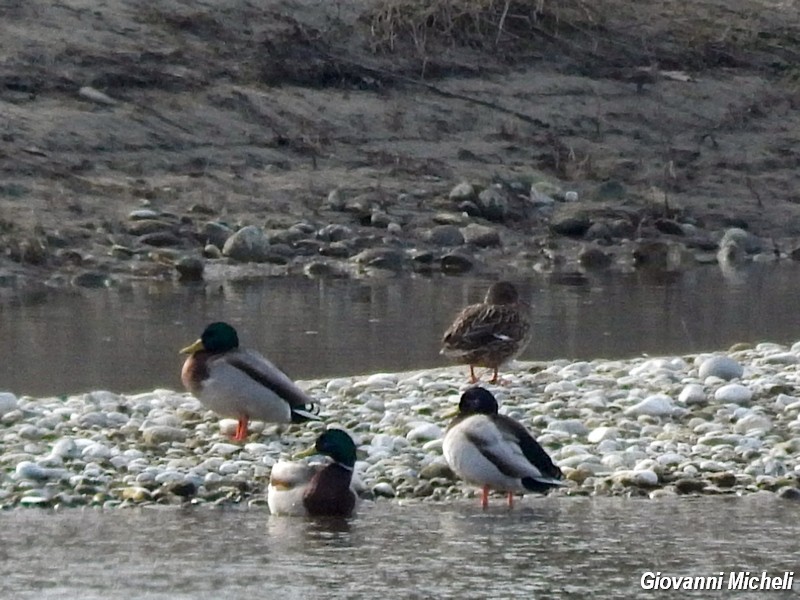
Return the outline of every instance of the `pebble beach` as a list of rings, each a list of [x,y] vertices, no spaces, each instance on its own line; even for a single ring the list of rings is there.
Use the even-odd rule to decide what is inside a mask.
[[[186,393],[160,389],[138,395],[96,391],[65,397],[35,398],[0,392],[0,428],[3,444],[0,507],[89,507],[116,508],[154,504],[172,505],[191,504],[265,506],[270,469],[275,463],[309,447],[324,427],[340,427],[350,432],[359,447],[358,476],[363,497],[379,502],[410,500],[442,502],[476,496],[477,491],[454,476],[442,457],[442,436],[467,382],[466,367],[448,368],[299,382],[320,404],[323,421],[289,426],[253,422],[247,442],[239,444],[229,441],[237,422],[219,418]],[[587,496],[608,495],[654,498],[679,495],[737,495],[764,493],[800,500],[800,395],[797,391],[800,359],[800,342],[790,346],[766,343],[707,354],[635,359],[517,363],[502,371],[502,385],[484,385],[495,394],[504,413],[522,422],[548,451],[564,473],[569,484],[554,494]]]

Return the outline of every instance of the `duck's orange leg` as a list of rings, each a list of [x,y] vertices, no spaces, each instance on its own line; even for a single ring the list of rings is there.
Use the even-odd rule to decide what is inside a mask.
[[[497,384],[498,380],[498,368],[496,365],[493,369],[493,375],[489,382],[493,384]]]
[[[507,504],[509,509],[513,508],[514,500],[513,492],[508,491],[507,496]]]
[[[239,417],[236,431],[232,439],[235,441],[243,441],[247,438],[248,423],[249,419],[245,416],[246,417]]]
[[[488,509],[489,491],[489,485],[484,485],[482,489],[481,498],[481,505],[484,510]]]
[[[478,383],[479,379],[475,374],[473,365],[469,365],[470,373],[470,383],[473,384]]]

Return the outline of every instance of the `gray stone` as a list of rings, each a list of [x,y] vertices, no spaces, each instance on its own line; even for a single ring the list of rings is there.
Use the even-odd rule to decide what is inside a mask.
[[[382,211],[373,211],[370,217],[370,226],[378,228],[387,228],[392,221],[391,217],[386,213]]]
[[[354,251],[350,242],[348,241],[337,241],[325,245],[319,248],[318,251],[319,255],[335,258],[348,258],[353,255]]]
[[[185,281],[200,281],[203,279],[204,265],[203,261],[197,257],[193,256],[183,256],[175,264],[175,268],[178,273],[180,280]]]
[[[480,247],[486,247],[501,246],[501,241],[500,236],[497,230],[490,226],[475,224],[468,225],[460,230],[466,243]]]
[[[478,194],[477,204],[483,217],[491,221],[501,222],[504,221],[508,213],[509,198],[503,189],[493,185]]]
[[[346,205],[344,197],[342,193],[339,189],[334,189],[329,193],[325,202],[323,206],[331,210],[338,211],[343,211]]]
[[[213,221],[204,224],[203,228],[200,233],[201,237],[206,244],[211,244],[219,248],[223,248],[228,238],[232,236],[235,231],[225,224]]]
[[[600,240],[609,241],[613,239],[614,237],[612,230],[609,224],[605,222],[595,222],[585,231],[584,238],[588,240]]]
[[[591,226],[591,222],[588,217],[581,215],[569,216],[557,217],[552,220],[550,224],[551,231],[559,235],[571,237],[583,237]]]
[[[785,500],[788,500],[796,502],[800,502],[800,490],[796,487],[783,487],[778,491],[777,496]]]
[[[325,241],[333,242],[347,240],[353,237],[353,233],[352,229],[344,225],[336,224],[330,224],[321,228],[316,235],[318,239]]]
[[[432,228],[427,233],[427,238],[431,243],[440,247],[457,246],[463,245],[465,241],[464,236],[457,226],[451,225],[441,225]]]
[[[445,255],[441,259],[441,270],[446,273],[455,274],[468,272],[474,268],[474,260],[469,256],[461,252],[452,252]]]
[[[139,209],[131,211],[128,215],[128,219],[132,221],[136,221],[157,219],[160,215],[160,213],[154,210],[150,209]]]
[[[403,252],[392,248],[373,248],[362,251],[352,258],[355,262],[363,266],[397,271],[402,269],[407,262],[407,258]]]
[[[9,392],[0,392],[0,418],[6,414],[12,411],[17,409],[18,404],[18,400],[16,396]]]
[[[142,235],[137,238],[137,242],[142,245],[146,245],[156,247],[176,247],[182,245],[182,240],[175,234],[171,231],[160,231]]]
[[[699,378],[704,379],[710,376],[725,380],[729,380],[743,377],[744,368],[738,362],[731,358],[726,356],[716,355],[705,360],[700,366],[698,370],[698,374]]]
[[[419,478],[423,480],[439,479],[439,478],[443,479],[456,480],[457,478],[449,466],[444,462],[433,462],[420,469]]]
[[[153,219],[143,219],[131,222],[127,227],[127,231],[129,234],[138,236],[166,231],[171,231],[173,228],[173,224],[161,220]]]
[[[476,191],[473,185],[467,182],[461,182],[452,188],[448,196],[450,200],[458,202],[469,200],[474,200],[476,197]]]
[[[716,390],[714,394],[714,399],[720,403],[731,403],[741,405],[745,405],[749,404],[752,398],[752,391],[747,387],[743,385],[735,383],[731,383],[723,386]]]
[[[675,407],[670,397],[664,394],[654,394],[646,398],[625,410],[624,414],[631,416],[647,415],[652,416],[669,416],[674,413]]]
[[[269,246],[270,242],[267,236],[261,228],[250,225],[242,228],[232,235],[226,242],[222,250],[223,255],[239,262],[265,262],[270,257],[270,251]]]

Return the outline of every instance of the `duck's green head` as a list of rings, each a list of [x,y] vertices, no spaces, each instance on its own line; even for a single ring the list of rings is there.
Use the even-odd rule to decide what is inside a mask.
[[[317,438],[315,445],[316,452],[329,456],[336,462],[347,467],[352,468],[356,461],[356,446],[350,435],[340,429],[328,429]]]
[[[476,386],[468,389],[462,394],[459,405],[459,415],[466,416],[477,414],[494,415],[498,413],[498,404],[493,394],[484,388]]]
[[[185,354],[191,354],[204,350],[211,353],[223,353],[235,349],[239,346],[239,342],[237,332],[232,326],[224,322],[214,322],[207,326],[198,340],[191,345],[179,351]]]
[[[485,303],[490,304],[513,304],[519,302],[519,294],[516,288],[512,283],[505,281],[500,281],[492,284],[489,288],[486,295]]]

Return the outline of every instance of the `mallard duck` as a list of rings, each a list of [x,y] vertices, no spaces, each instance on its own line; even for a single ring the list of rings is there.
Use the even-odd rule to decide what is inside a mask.
[[[463,309],[443,336],[441,353],[469,366],[470,372],[470,383],[476,383],[478,379],[475,375],[474,367],[485,367],[493,369],[493,376],[490,382],[497,383],[499,366],[519,355],[529,341],[530,325],[527,308],[520,300],[516,287],[508,282],[502,281],[494,283],[490,286],[482,303],[470,305]]]
[[[309,465],[303,462],[280,461],[272,467],[268,489],[268,503],[271,513],[277,515],[304,516],[327,516],[348,517],[353,513],[358,497],[352,487],[353,472],[356,459],[356,447],[351,437],[342,429],[329,429],[320,435],[311,450],[296,455],[300,457],[318,453],[328,456],[334,461],[326,465]]]
[[[443,442],[443,452],[448,465],[460,478],[482,487],[481,504],[485,510],[488,506],[488,494],[490,489],[507,492],[508,507],[513,507],[513,493],[518,492],[544,492],[553,487],[565,485],[559,480],[564,476],[542,447],[536,442],[522,425],[508,416],[498,414],[498,404],[494,396],[487,390],[481,387],[473,387],[466,390],[461,397],[457,414],[447,428]]]
[[[225,322],[216,322],[207,325],[199,340],[179,352],[189,355],[182,368],[181,378],[185,387],[207,407],[221,415],[238,418],[238,425],[233,439],[240,442],[246,438],[249,419],[281,423],[296,423],[319,418],[313,413],[314,401],[285,374],[258,352],[239,348],[239,342],[236,330]]]

